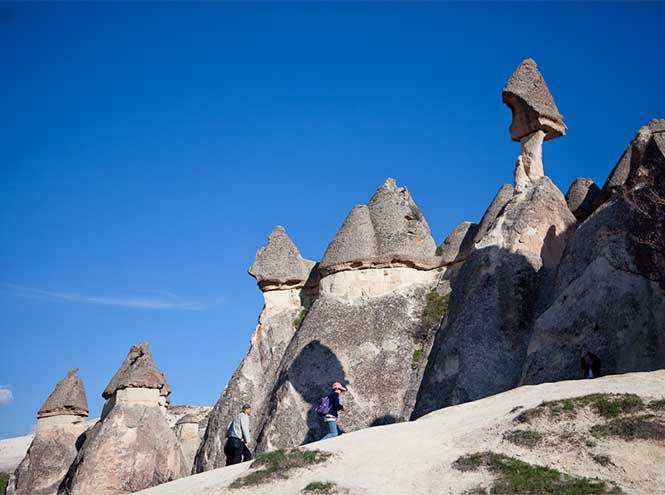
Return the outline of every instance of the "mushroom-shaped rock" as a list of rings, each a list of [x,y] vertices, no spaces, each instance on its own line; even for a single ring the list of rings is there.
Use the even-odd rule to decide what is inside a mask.
[[[473,246],[473,241],[480,225],[470,222],[463,222],[452,231],[447,237],[441,246],[440,254],[446,264],[462,261],[468,257]]]
[[[77,443],[86,426],[84,419],[88,413],[88,408],[85,391],[81,380],[76,374],[76,368],[69,371],[66,377],[59,382],[38,413],[36,433],[24,458],[9,481],[7,493],[13,495],[57,495],[59,487],[77,454]]]
[[[73,368],[68,373],[65,378],[58,382],[55,388],[44,403],[36,416],[42,418],[61,415],[74,415],[86,417],[89,411],[85,390],[81,379],[76,374],[79,368]]]
[[[388,178],[378,189],[367,205],[359,205],[353,208],[336,236],[330,244],[323,257],[320,268],[324,276],[338,271],[375,266],[413,266],[418,268],[429,269],[436,267],[439,261],[435,256],[436,245],[432,237],[427,222],[405,187],[398,187],[393,178]]]
[[[254,277],[262,290],[268,290],[303,287],[310,277],[316,262],[304,259],[282,226],[278,226],[269,234],[268,245],[259,249],[252,265],[249,270],[249,274]]]
[[[529,58],[521,62],[510,78],[502,93],[503,102],[509,106],[513,114],[513,118],[510,128],[511,138],[515,141],[520,141],[525,137],[537,131],[544,131],[544,140],[549,140],[565,135],[567,128],[550,92],[534,60]]]
[[[140,345],[133,345],[120,368],[112,378],[102,395],[106,399],[110,399],[118,390],[132,388],[160,389],[160,396],[168,397],[170,393],[170,388],[164,373],[158,369],[150,352],[148,342]]]
[[[168,384],[164,375],[156,366],[147,344],[132,346],[122,365],[109,384],[103,395],[107,400],[100,421],[86,433],[84,442],[70,467],[58,493],[62,495],[122,495],[132,493],[189,475],[191,465],[182,452],[181,444],[168,423],[164,401],[169,392]]]
[[[570,210],[580,222],[584,221],[593,211],[595,202],[600,193],[600,190],[593,180],[588,178],[577,178],[571,185],[565,196],[566,201]]]
[[[510,127],[511,139],[520,142],[521,154],[517,160],[514,174],[516,191],[521,192],[530,185],[532,179],[536,179],[545,175],[542,158],[542,141],[556,138],[565,135],[566,127],[546,84],[533,59],[527,59],[520,64],[511,77],[503,91],[503,100],[510,108],[512,112],[512,122]]]

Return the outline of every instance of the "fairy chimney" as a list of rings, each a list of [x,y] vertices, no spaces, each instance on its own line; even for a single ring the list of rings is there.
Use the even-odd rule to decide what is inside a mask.
[[[534,59],[526,59],[516,69],[503,90],[502,97],[503,101],[512,110],[512,122],[510,126],[511,140],[520,142],[521,154],[518,158],[515,170],[515,183],[516,191],[520,192],[535,179],[544,176],[542,157],[542,147],[543,141],[557,138],[565,135],[567,128],[541,73]]]
[[[56,495],[60,484],[77,454],[77,441],[86,428],[85,419],[89,413],[85,390],[82,381],[76,374],[78,369],[74,368],[58,383],[37,414],[37,429],[33,440],[24,459],[17,468],[7,487],[7,493],[13,495]]]

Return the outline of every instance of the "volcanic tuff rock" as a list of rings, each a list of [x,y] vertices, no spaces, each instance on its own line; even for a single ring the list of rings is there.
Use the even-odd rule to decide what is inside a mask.
[[[665,254],[665,134],[664,121],[654,121],[642,128],[610,176],[603,191],[615,191],[571,237],[558,269],[551,305],[536,321],[533,335],[530,341],[521,383],[536,383],[579,376],[579,357],[588,350],[601,357],[604,372],[613,373],[658,369],[665,366]],[[624,167],[622,180],[617,180],[618,171]],[[626,156],[632,157],[627,166]]]
[[[482,218],[477,232],[474,239],[476,243],[483,239],[492,226],[499,215],[505,206],[512,198],[514,194],[514,187],[510,184],[503,184],[493,199]]]
[[[435,255],[436,245],[432,237],[427,222],[406,188],[398,188],[393,178],[389,178],[378,189],[367,206],[359,205],[353,209],[326,251],[321,262],[320,271],[323,276],[344,270],[372,267],[413,266],[418,268],[429,269],[439,266],[441,262]]]
[[[38,413],[37,428],[35,436],[25,457],[16,470],[7,488],[7,493],[11,495],[56,495],[59,487],[77,453],[79,438],[86,428],[84,420],[88,413],[88,407],[84,388],[81,379],[75,375],[77,369],[71,369],[63,380],[59,382]]]
[[[266,420],[266,414],[281,360],[288,345],[297,329],[295,320],[309,307],[317,292],[317,286],[304,285],[306,280],[317,280],[315,263],[302,259],[296,247],[287,236],[283,228],[279,227],[270,234],[267,246],[258,251],[250,272],[256,278],[264,297],[264,306],[259,318],[259,322],[251,338],[249,352],[231,378],[211,413],[205,434],[196,456],[193,473],[225,466],[224,447],[227,425],[246,402],[252,405],[253,413],[250,418],[250,428],[253,433],[259,431]],[[286,273],[279,259],[286,252],[292,265],[309,266],[312,274],[300,272],[301,287],[273,283],[279,278],[275,275]],[[270,290],[261,284],[267,280],[276,288]],[[263,266],[259,275],[257,268]],[[282,276],[282,281],[290,278]]]
[[[553,139],[565,135],[567,129],[550,92],[540,72],[536,63],[533,59],[525,59],[518,67],[512,75],[505,87],[502,94],[503,102],[509,106],[513,114],[513,120],[509,130],[513,141],[520,141],[525,137],[537,131],[543,131],[545,140]]]
[[[468,257],[473,247],[473,241],[479,230],[479,225],[471,222],[463,222],[452,231],[446,238],[441,246],[440,255],[444,263],[448,264],[462,261]]]
[[[170,388],[165,376],[156,366],[149,350],[148,343],[132,346],[127,356],[119,369],[108,384],[102,395],[107,400],[113,397],[119,389],[136,388],[158,389],[161,396],[166,397],[170,396]]]
[[[189,466],[190,472],[194,462],[195,456],[201,441],[201,437],[199,434],[199,418],[193,414],[187,414],[179,419],[175,427],[175,432],[187,464]]]
[[[59,495],[114,495],[127,494],[185,476],[190,472],[179,443],[166,418],[166,406],[169,390],[165,376],[155,365],[147,344],[132,346],[122,366],[114,376],[103,394],[107,401],[100,421],[86,433],[84,442],[59,490]]]
[[[571,185],[565,197],[569,208],[579,222],[583,221],[593,212],[595,203],[601,192],[597,185],[591,179],[585,178],[577,178]]]
[[[278,225],[269,235],[268,244],[257,252],[254,262],[248,271],[257,281],[262,290],[268,290],[303,287],[316,272],[315,268],[316,262],[304,259],[285,231],[284,227]],[[309,281],[316,285],[316,279]]]
[[[58,383],[54,390],[41,407],[37,415],[38,418],[68,414],[77,415],[85,417],[88,415],[88,405],[84,387],[80,378],[76,374],[79,368],[73,368],[68,373],[65,378]]]

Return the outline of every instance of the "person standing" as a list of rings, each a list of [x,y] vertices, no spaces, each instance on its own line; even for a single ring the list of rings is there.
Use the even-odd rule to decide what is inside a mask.
[[[332,386],[333,391],[327,396],[330,404],[330,409],[328,413],[324,415],[324,419],[329,431],[322,439],[326,439],[338,436],[339,434],[337,426],[338,415],[338,411],[345,409],[340,402],[340,393],[348,390],[339,382],[335,382]]]
[[[249,419],[251,412],[251,405],[245,404],[242,408],[241,412],[234,417],[227,427],[227,440],[224,447],[224,451],[226,458],[226,466],[227,466],[251,460],[253,457],[251,453],[251,439]]]

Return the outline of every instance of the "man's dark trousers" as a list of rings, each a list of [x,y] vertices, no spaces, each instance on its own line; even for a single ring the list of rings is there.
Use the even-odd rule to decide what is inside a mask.
[[[228,437],[224,448],[224,452],[226,457],[226,466],[250,460],[253,458],[251,453],[245,444],[239,438],[233,437]]]

